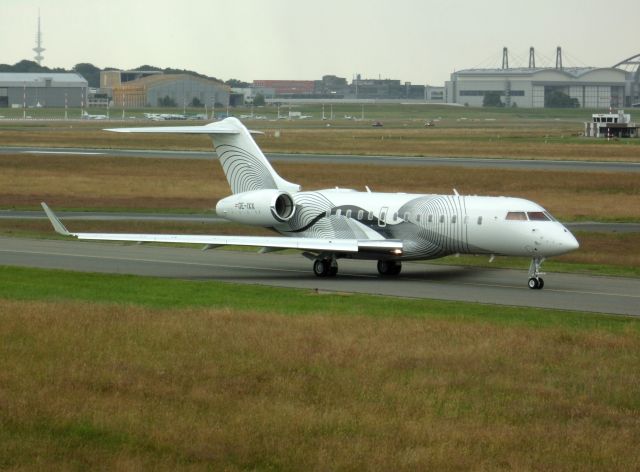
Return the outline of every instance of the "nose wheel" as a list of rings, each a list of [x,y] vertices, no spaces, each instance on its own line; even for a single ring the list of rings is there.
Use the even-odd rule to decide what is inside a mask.
[[[531,289],[542,289],[544,286],[544,282],[543,278],[539,277],[530,277],[528,281],[528,287]]]
[[[544,281],[540,275],[544,275],[544,273],[540,271],[541,265],[545,258],[539,257],[533,257],[529,268],[529,272],[528,287],[531,289],[542,289],[544,286]]]

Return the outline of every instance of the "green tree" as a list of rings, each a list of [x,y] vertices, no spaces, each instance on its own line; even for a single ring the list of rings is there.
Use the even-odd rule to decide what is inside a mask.
[[[501,100],[501,92],[497,91],[492,91],[490,92],[485,92],[483,99],[483,107],[504,107],[504,103]]]
[[[158,99],[158,106],[161,107],[165,107],[169,108],[176,107],[177,105],[175,100],[166,94],[164,97]]]
[[[265,104],[265,99],[263,95],[259,93],[254,97],[253,102],[253,104],[256,106],[264,106]]]
[[[87,80],[89,87],[92,87],[96,88],[100,87],[100,69],[92,64],[88,63],[79,63],[74,66],[72,70],[83,76]]]
[[[246,82],[242,81],[238,79],[229,79],[224,83],[227,85],[233,88],[244,88],[249,87],[250,84]]]
[[[190,103],[190,107],[196,108],[200,108],[204,107],[203,103],[196,97],[193,97],[192,101]]]

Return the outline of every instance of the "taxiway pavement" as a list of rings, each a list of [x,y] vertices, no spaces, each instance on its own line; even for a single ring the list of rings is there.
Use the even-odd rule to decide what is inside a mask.
[[[198,249],[49,240],[39,240],[1,237],[0,242],[0,265],[52,268],[88,272],[121,273],[198,280],[217,280],[238,283],[310,289],[321,291],[360,293],[412,298],[426,298],[518,306],[562,309],[636,316],[640,316],[640,279],[616,277],[600,277],[572,274],[548,273],[545,277],[545,289],[532,291],[526,287],[527,275],[526,270],[490,269],[411,263],[403,263],[403,273],[398,278],[382,278],[377,275],[374,261],[340,260],[340,273],[334,278],[316,278],[311,269],[311,261],[295,254],[263,254],[225,250],[203,251]],[[523,267],[529,263],[523,259]]]
[[[528,159],[490,158],[455,157],[411,157],[389,156],[338,155],[316,154],[292,154],[270,153],[266,155],[273,162],[301,162],[347,164],[368,164],[402,166],[452,166],[457,167],[511,169],[530,170],[547,170],[581,172],[640,172],[640,163],[628,162],[582,161]],[[37,147],[0,147],[0,154],[64,155],[95,157],[126,157],[180,159],[215,159],[215,151],[181,151],[147,150]]]

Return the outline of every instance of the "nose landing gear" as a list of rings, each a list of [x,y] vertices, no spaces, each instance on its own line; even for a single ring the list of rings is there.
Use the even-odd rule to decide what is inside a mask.
[[[528,275],[529,275],[528,286],[531,289],[542,289],[544,286],[544,279],[539,275],[545,275],[540,269],[542,262],[546,259],[543,257],[534,257],[531,262]]]

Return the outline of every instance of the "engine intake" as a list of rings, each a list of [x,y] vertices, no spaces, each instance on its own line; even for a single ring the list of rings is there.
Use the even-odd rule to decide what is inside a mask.
[[[229,220],[245,224],[264,226],[270,226],[285,223],[291,219],[295,212],[295,204],[292,197],[289,193],[275,189],[266,189],[235,194],[220,200],[216,206],[216,211],[219,216]]]

